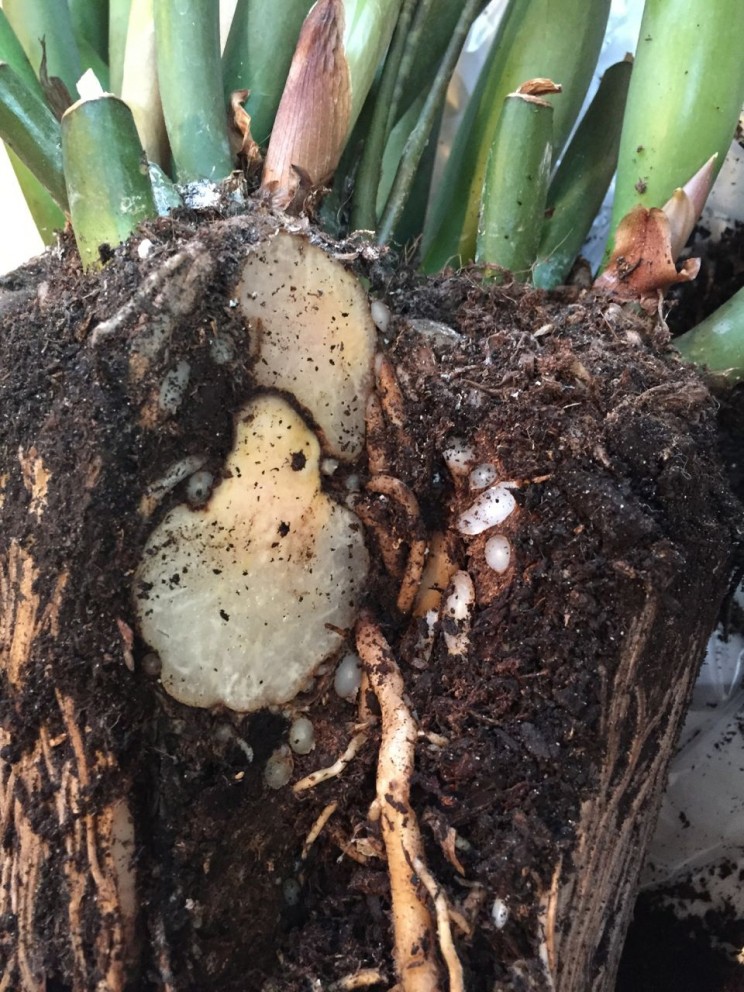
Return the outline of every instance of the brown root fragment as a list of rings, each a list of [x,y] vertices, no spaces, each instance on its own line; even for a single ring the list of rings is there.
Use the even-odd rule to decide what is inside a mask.
[[[430,912],[419,896],[415,863],[423,864],[423,843],[415,814],[410,804],[410,788],[414,765],[414,752],[417,730],[413,717],[403,698],[404,686],[400,670],[381,631],[369,614],[364,613],[357,624],[357,649],[381,709],[382,727],[377,776],[377,798],[380,806],[382,834],[387,856],[391,890],[396,966],[402,992],[441,992],[442,988],[438,966],[434,956],[435,932]]]
[[[405,402],[393,365],[387,356],[378,353],[375,362],[375,376],[376,386],[387,422],[393,427],[399,430],[406,430],[407,420]]]
[[[428,548],[428,555],[414,605],[414,615],[419,618],[425,616],[430,610],[439,611],[443,594],[458,568],[452,546],[452,535],[438,531],[432,534]]]

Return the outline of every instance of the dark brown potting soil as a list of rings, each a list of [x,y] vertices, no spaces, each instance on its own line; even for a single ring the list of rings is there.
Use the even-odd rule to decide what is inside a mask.
[[[558,298],[515,286],[484,286],[474,271],[424,283],[369,251],[354,262],[394,312],[385,342],[405,397],[406,423],[368,438],[417,497],[426,533],[450,528],[470,497],[454,484],[442,455],[454,435],[475,449],[475,463],[495,465],[502,480],[514,480],[518,510],[508,582],[494,583],[482,563],[482,545],[456,543],[458,565],[473,575],[478,593],[468,655],[454,659],[439,628],[430,657],[422,658],[415,645],[422,625],[395,612],[396,586],[370,533],[373,566],[368,601],[399,661],[420,734],[412,796],[432,871],[472,930],[455,934],[469,992],[491,992],[515,962],[535,958],[539,893],[547,889],[558,856],[570,863],[582,802],[592,793],[602,752],[603,687],[612,679],[627,623],[642,608],[644,581],[663,589],[666,618],[657,633],[657,647],[694,629],[694,610],[686,597],[691,571],[724,559],[736,537],[741,515],[722,471],[715,403],[701,378],[677,359],[660,325],[578,290]],[[324,988],[361,968],[378,968],[393,987],[389,884],[376,824],[367,818],[375,792],[378,729],[342,775],[301,796],[265,785],[266,760],[287,738],[288,712],[244,715],[187,708],[166,697],[146,660],[147,646],[135,638],[133,671],[124,663],[118,618],[135,628],[129,583],[151,526],[137,511],[144,490],[172,461],[203,451],[217,475],[232,441],[232,414],[253,392],[245,329],[229,303],[242,248],[258,235],[248,222],[199,235],[221,257],[214,284],[174,332],[168,361],[185,356],[191,364],[193,389],[178,416],[151,431],[137,414],[152,382],[127,383],[124,340],[91,349],[90,335],[132,296],[144,278],[198,232],[195,219],[186,215],[152,224],[100,274],[82,274],[69,242],[0,283],[0,474],[33,444],[52,474],[42,535],[29,515],[29,493],[13,471],[5,484],[0,557],[13,536],[34,542],[41,585],[66,565],[76,595],[66,601],[57,637],[46,636],[22,694],[0,675],[0,718],[14,741],[1,757],[10,766],[34,744],[41,724],[60,725],[53,690],[62,686],[85,716],[89,749],[111,754],[130,783],[137,822],[137,863],[144,965],[136,990],[163,989],[165,958],[177,992],[297,992]],[[316,747],[308,756],[295,755],[292,781],[335,761],[349,744],[358,711],[332,692],[330,670],[296,703],[314,722]],[[38,916],[48,915],[49,991],[67,989],[61,856],[46,865]],[[637,967],[672,939],[648,923],[641,902],[623,968],[622,992],[664,992],[656,971]],[[367,493],[368,512],[406,548],[410,526],[393,504]],[[52,787],[34,810],[39,830],[61,849]],[[731,969],[721,962],[699,966],[713,984],[694,986],[700,992],[731,992]],[[236,344],[238,359],[218,367],[208,357],[215,326]],[[338,807],[303,861],[303,843],[321,811],[332,801]],[[651,700],[669,675],[650,659],[640,685]],[[86,795],[92,810],[116,785],[102,770]],[[101,479],[88,502],[81,501],[78,479],[96,464]],[[0,957],[14,939],[14,921],[0,919]],[[340,470],[328,486],[341,499],[351,470]],[[179,486],[162,502],[155,519],[184,496]],[[502,928],[492,912],[496,899],[509,907]],[[144,235],[154,244],[146,260],[135,249]],[[691,942],[688,952],[702,963],[703,948]],[[365,484],[367,462],[353,468]]]

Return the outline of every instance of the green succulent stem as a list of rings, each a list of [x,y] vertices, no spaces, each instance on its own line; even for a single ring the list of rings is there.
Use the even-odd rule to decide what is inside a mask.
[[[383,156],[390,132],[390,122],[396,113],[394,98],[402,61],[409,41],[409,32],[417,0],[403,0],[400,14],[385,63],[376,96],[370,126],[364,141],[364,148],[355,183],[351,225],[354,230],[374,230],[377,224],[376,203],[381,174]]]
[[[217,181],[227,177],[232,171],[233,161],[228,139],[226,109],[223,97],[219,29],[219,9],[214,0],[158,0],[154,7],[158,76],[162,106],[177,179],[182,183],[204,179]]]
[[[351,86],[351,110],[348,132],[350,134],[371,88],[381,62],[387,51],[396,25],[398,21],[403,0],[343,0],[344,18],[343,47],[349,70]]]
[[[44,244],[52,244],[55,232],[64,226],[65,220],[64,215],[45,186],[24,163],[12,149],[8,146],[9,159],[24,198]],[[8,63],[23,84],[42,101],[43,93],[40,84],[22,47],[11,27],[2,9],[0,9],[0,60]]]
[[[544,98],[518,93],[508,95],[496,130],[486,172],[478,228],[476,260],[480,263],[511,271],[524,282],[536,257],[545,209],[552,158],[553,106]]]
[[[391,105],[390,129],[409,110],[412,103],[418,100],[428,92],[457,25],[462,10],[460,5],[449,0],[419,0],[409,34],[409,41],[402,60]],[[489,0],[481,0],[476,16],[486,7]]]
[[[34,93],[43,100],[43,91],[24,49],[8,20],[4,10],[0,7],[0,61],[8,63],[15,73],[27,88]]]
[[[44,244],[49,245],[54,243],[56,233],[65,227],[65,216],[46,188],[9,146],[7,150],[10,163],[19,185],[20,189],[35,225]]]
[[[606,194],[616,167],[624,110],[632,68],[632,61],[626,60],[612,66],[604,73],[597,92],[567,148],[548,190],[547,211],[538,250],[538,259],[532,270],[532,281],[538,288],[551,289],[565,282]]]
[[[132,0],[109,0],[109,30],[108,59],[110,70],[110,83],[111,91],[116,95],[121,95],[123,78],[127,37]]]
[[[3,7],[8,20],[25,51],[35,72],[39,77],[42,58],[42,41],[46,50],[46,71],[50,79],[56,77],[62,81],[71,97],[75,98],[77,81],[82,74],[82,64],[68,4],[59,0],[4,0]]]
[[[456,26],[428,93],[419,118],[405,145],[392,187],[378,225],[377,240],[380,244],[388,243],[393,237],[402,216],[428,143],[432,140],[433,126],[440,118],[450,80],[469,30],[482,8],[482,0],[465,0]]]
[[[82,39],[97,55],[102,62],[106,63],[108,59],[109,19],[109,0],[68,0],[72,24],[79,45]]]
[[[227,104],[233,91],[244,89],[250,90],[244,107],[251,117],[252,137],[261,145],[265,145],[271,132],[279,103],[304,18],[312,5],[313,0],[284,0],[280,17],[276,16],[276,0],[238,0],[223,54],[224,95]]]
[[[99,248],[105,244],[112,248],[127,239],[141,222],[157,215],[147,164],[131,112],[125,103],[113,95],[105,94],[96,98],[78,101],[62,117],[62,146],[72,222],[78,248],[85,268],[97,268],[102,264]]]
[[[694,328],[675,339],[673,343],[685,360],[704,367],[721,376],[731,385],[744,381],[744,289],[742,289]]]

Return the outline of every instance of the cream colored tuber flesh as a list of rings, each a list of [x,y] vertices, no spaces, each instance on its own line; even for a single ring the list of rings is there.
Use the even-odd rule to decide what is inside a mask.
[[[225,476],[203,509],[177,505],[151,533],[135,581],[135,599],[142,638],[161,655],[163,687],[180,702],[205,707],[221,704],[238,711],[250,711],[291,700],[321,662],[341,648],[343,637],[338,631],[352,626],[367,573],[368,557],[357,517],[323,493],[320,483],[320,446],[314,434],[287,402],[269,394],[253,400],[238,416],[235,447],[227,459]]]
[[[357,278],[320,248],[295,235],[280,231],[267,243],[260,244],[247,256],[238,290],[238,302],[249,326],[252,352],[255,358],[254,374],[258,385],[291,393],[319,426],[326,453],[346,460],[358,458],[363,451],[365,407],[372,385],[376,332],[367,298]]]

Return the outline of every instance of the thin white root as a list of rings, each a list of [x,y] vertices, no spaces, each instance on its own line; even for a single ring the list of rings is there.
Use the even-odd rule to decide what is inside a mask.
[[[439,969],[433,953],[436,945],[434,924],[428,908],[419,897],[414,861],[423,862],[423,843],[415,814],[410,804],[410,786],[414,765],[414,753],[417,731],[415,722],[403,698],[404,684],[399,668],[381,631],[370,615],[364,613],[357,623],[357,649],[381,710],[382,724],[376,788],[381,814],[382,834],[387,856],[391,890],[396,965],[402,992],[442,992]]]
[[[353,737],[345,751],[333,765],[315,771],[293,785],[293,792],[296,794],[315,787],[320,784],[341,774],[346,767],[353,759],[367,740],[367,730],[358,733]]]
[[[301,857],[302,861],[306,860],[310,849],[326,825],[328,821],[338,808],[338,802],[332,802],[325,807],[315,821],[308,834],[302,848]]]
[[[421,859],[417,858],[413,861],[413,866],[434,904],[436,913],[439,946],[448,971],[449,981],[449,992],[464,992],[464,981],[462,967],[453,941],[450,923],[450,912],[444,892]]]

